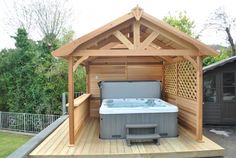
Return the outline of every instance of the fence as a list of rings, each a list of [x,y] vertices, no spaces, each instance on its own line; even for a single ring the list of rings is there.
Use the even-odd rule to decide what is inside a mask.
[[[67,110],[66,105],[68,102],[68,92],[64,92],[63,94],[62,92],[62,115],[63,115],[67,114]],[[84,93],[82,92],[74,92],[74,98],[76,98],[82,95]]]
[[[37,133],[44,129],[45,128],[61,116],[57,115],[51,115],[37,114],[23,113],[5,112],[1,112],[0,110],[0,129],[21,132],[33,133]]]

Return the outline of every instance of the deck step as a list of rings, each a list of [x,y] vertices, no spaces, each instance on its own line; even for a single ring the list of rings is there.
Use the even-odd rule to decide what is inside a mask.
[[[157,124],[126,124],[126,128],[156,128],[157,126]]]
[[[126,139],[128,147],[129,146],[131,146],[131,142],[134,141],[139,141],[148,140],[152,140],[158,145],[160,145],[160,138],[161,138],[159,134],[155,133],[153,134],[130,134],[126,135]]]
[[[160,135],[158,134],[130,134],[126,136],[126,139],[131,140],[141,140],[152,139],[156,139],[160,138]]]
[[[148,124],[126,124],[126,137],[127,145],[129,146],[131,145],[131,141],[139,141],[150,140],[154,140],[158,146],[159,144],[160,146],[160,135],[158,133],[158,125],[156,124],[148,123],[150,124],[146,123]],[[143,129],[148,128],[152,128],[154,129],[153,133],[143,134],[139,134],[129,133],[132,131],[130,131],[131,129],[136,130],[134,129],[139,130],[142,128]]]

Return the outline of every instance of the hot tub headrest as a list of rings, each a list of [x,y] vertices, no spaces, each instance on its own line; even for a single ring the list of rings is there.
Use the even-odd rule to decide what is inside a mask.
[[[155,80],[153,81],[100,81],[98,84],[100,88],[100,95],[101,99],[120,98],[160,98],[161,90],[161,86],[160,81]]]

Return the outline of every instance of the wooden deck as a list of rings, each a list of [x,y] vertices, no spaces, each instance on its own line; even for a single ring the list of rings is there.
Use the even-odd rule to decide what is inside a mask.
[[[135,157],[139,157],[152,158],[150,157],[166,158],[175,157],[173,158],[194,157],[203,157],[222,156],[224,153],[224,149],[212,141],[205,137],[204,138],[204,143],[199,143],[189,137],[186,132],[183,128],[179,128],[179,137],[175,138],[162,138],[160,147],[152,143],[134,143],[131,147],[127,146],[126,141],[118,139],[119,140],[103,140],[99,139],[99,119],[90,118],[87,119],[78,136],[78,139],[73,147],[68,146],[69,137],[68,134],[68,119],[61,125],[48,137],[36,148],[31,152],[29,156],[30,158],[49,157],[102,157],[128,157],[130,158]]]

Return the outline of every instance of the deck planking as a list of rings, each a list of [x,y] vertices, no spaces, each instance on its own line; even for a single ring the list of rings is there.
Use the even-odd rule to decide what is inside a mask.
[[[203,138],[204,143],[200,143],[190,138],[184,129],[180,127],[179,130],[179,137],[175,138],[161,138],[161,144],[162,145],[158,146],[153,143],[134,143],[129,147],[124,139],[106,140],[99,139],[99,119],[95,118],[88,118],[79,133],[76,141],[74,146],[68,146],[69,139],[68,132],[68,119],[62,124],[50,135],[36,148],[31,152],[29,156],[30,158],[57,157],[112,157],[137,157],[137,156],[146,158],[153,157],[161,157],[166,158],[173,157],[177,158],[190,157],[201,157],[222,156],[224,153],[224,149],[206,137]]]

